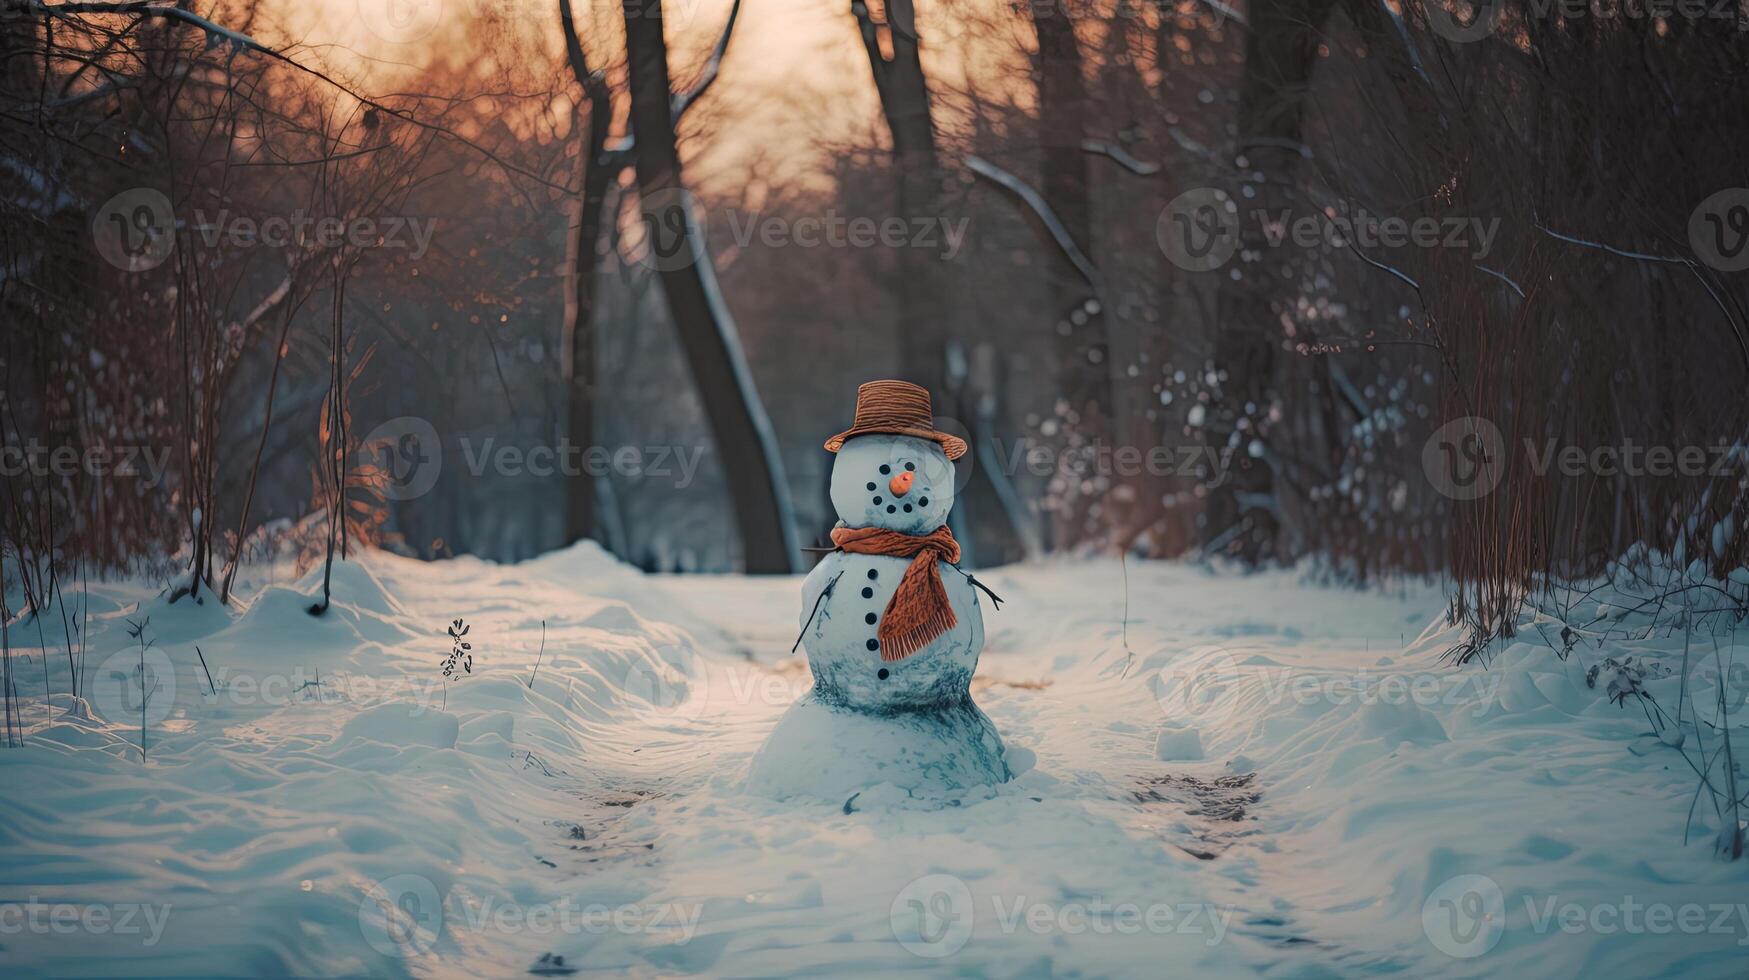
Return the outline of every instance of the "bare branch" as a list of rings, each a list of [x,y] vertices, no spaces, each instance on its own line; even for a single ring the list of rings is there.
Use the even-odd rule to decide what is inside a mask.
[[[1078,247],[1054,211],[1038,192],[1011,173],[977,156],[967,156],[966,165],[974,174],[995,184],[1017,199],[1036,216],[1057,247],[1080,274],[1097,295],[1103,295],[1103,284],[1099,271],[1088,256]]]
[[[181,8],[131,0],[120,2],[67,2],[51,5],[38,0],[20,0],[26,9],[48,17],[66,17],[72,15],[116,15],[159,18],[176,21],[195,27],[206,33],[209,51],[221,44],[229,44],[231,57],[242,51],[254,51],[319,80],[368,106],[421,129],[439,134],[463,144],[506,171],[526,178],[552,190],[573,194],[575,190],[505,159],[490,149],[446,127],[419,119],[410,112],[390,106],[357,91],[322,71],[305,65],[293,58],[242,33],[229,29]]]
[[[1401,13],[1384,0],[1379,0],[1378,5],[1383,14],[1391,21],[1404,48],[1412,71],[1432,90],[1436,90],[1431,79],[1425,69],[1423,61]],[[1488,16],[1492,11],[1481,11],[1482,16]]]
[[[229,42],[234,53],[244,50],[254,50],[284,60],[284,56],[246,35],[233,31],[182,8],[137,0],[122,2],[67,2],[51,5],[43,3],[39,0],[25,0],[28,7],[47,16],[58,17],[80,14],[116,14],[143,17],[154,17],[182,22],[207,32],[209,50],[222,42]]]
[[[1604,251],[1617,256],[1637,260],[1690,265],[1690,260],[1680,257],[1630,251],[1604,243],[1582,239],[1557,232],[1547,227],[1539,221],[1534,226],[1540,231],[1554,239],[1572,244]]]
[[[1209,147],[1184,133],[1181,127],[1175,126],[1167,127],[1167,133],[1180,148],[1212,163],[1220,163],[1216,153]]]
[[[1248,28],[1250,24],[1246,15],[1236,8],[1220,0],[1200,0],[1212,10],[1224,21],[1228,20]]]
[[[714,49],[693,86],[684,92],[676,93],[672,98],[672,115],[677,128],[683,114],[700,98],[704,95],[717,78],[738,17],[741,0],[734,0],[724,28]]]
[[[1120,145],[1111,142],[1089,138],[1081,140],[1081,148],[1086,152],[1107,157],[1125,169],[1139,176],[1155,176],[1161,172],[1162,167],[1159,163],[1139,160]]]
[[[593,101],[599,93],[605,94],[605,81],[600,72],[591,70],[575,26],[571,0],[559,0],[559,9],[562,31],[565,41],[568,61],[575,79]]]
[[[1600,250],[1619,257],[1641,261],[1683,265],[1693,275],[1724,315],[1738,345],[1746,368],[1749,368],[1749,344],[1739,323],[1712,284],[1702,272],[1697,263],[1685,257],[1661,255],[1628,250],[1604,243],[1582,239],[1554,231],[1537,220],[1533,224],[1538,230],[1556,240],[1584,247]]]
[[[873,77],[881,103],[885,105],[890,102],[888,75],[891,64],[880,51],[878,28],[882,25],[873,19],[865,0],[852,0],[851,11],[858,24],[858,30],[869,58]]]
[[[1488,267],[1478,264],[1474,267],[1484,273],[1500,280],[1509,286],[1521,299],[1525,298],[1526,294],[1520,285],[1502,272]]]

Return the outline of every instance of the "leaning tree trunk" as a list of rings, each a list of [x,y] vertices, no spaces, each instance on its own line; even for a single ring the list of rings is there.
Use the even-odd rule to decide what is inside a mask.
[[[636,139],[636,174],[646,227],[666,240],[650,243],[664,255],[686,256],[687,260],[657,262],[660,282],[722,459],[742,540],[745,571],[756,573],[792,573],[800,567],[791,507],[774,432],[758,396],[731,315],[717,285],[714,268],[683,183],[674,135],[674,115],[660,0],[644,6],[628,5],[625,12],[632,128]]]
[[[1258,188],[1258,197],[1240,202],[1240,255],[1262,255],[1256,266],[1238,268],[1239,276],[1223,278],[1217,305],[1216,367],[1222,374],[1217,401],[1206,424],[1214,448],[1230,460],[1225,478],[1209,495],[1203,539],[1205,548],[1255,564],[1276,557],[1281,526],[1276,482],[1267,455],[1271,407],[1277,396],[1272,382],[1276,352],[1282,342],[1281,315],[1291,310],[1298,279],[1275,266],[1290,253],[1267,246],[1264,224],[1254,213],[1276,214],[1295,205],[1293,180],[1302,151],[1302,105],[1316,61],[1317,48],[1332,0],[1255,0],[1251,7],[1237,125],[1236,155],[1244,160],[1242,177]],[[1261,441],[1262,454],[1250,452],[1252,441]]]
[[[566,303],[563,333],[567,362],[567,438],[585,451],[594,443],[596,384],[596,337],[592,321],[596,303],[598,250],[607,188],[624,164],[609,157],[606,146],[612,124],[612,107],[605,79],[590,69],[575,26],[571,0],[559,0],[559,9],[570,69],[588,101],[589,125],[578,153],[583,170],[583,191],[577,222],[567,246],[571,281]],[[565,541],[570,544],[594,534],[598,479],[584,467],[567,479]]]

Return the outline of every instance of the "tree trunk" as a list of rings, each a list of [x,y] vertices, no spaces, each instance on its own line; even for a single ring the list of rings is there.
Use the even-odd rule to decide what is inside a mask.
[[[1042,154],[1041,192],[1080,251],[1092,259],[1092,212],[1088,156],[1082,148],[1083,128],[1091,109],[1074,22],[1062,0],[1033,0],[1030,11],[1039,50],[1035,67],[1039,104],[1039,131]],[[1057,340],[1059,384],[1062,394],[1085,424],[1096,428],[1112,413],[1108,347],[1101,327],[1111,311],[1099,310],[1076,324],[1070,315],[1087,312],[1083,305],[1089,298],[1087,287],[1076,274],[1061,267],[1052,280],[1053,311],[1059,319],[1053,326]]]
[[[1239,255],[1262,255],[1258,267],[1240,267],[1238,278],[1223,278],[1217,308],[1216,368],[1224,375],[1206,430],[1214,448],[1229,460],[1226,477],[1210,494],[1203,531],[1204,546],[1254,564],[1277,555],[1280,526],[1276,481],[1266,454],[1254,457],[1249,445],[1258,440],[1267,451],[1271,409],[1276,397],[1272,380],[1276,352],[1283,340],[1279,317],[1292,308],[1296,279],[1275,267],[1288,253],[1270,248],[1255,213],[1275,214],[1294,205],[1293,179],[1302,147],[1302,105],[1316,61],[1317,44],[1333,0],[1258,0],[1251,6],[1245,69],[1238,113],[1236,154],[1244,159],[1243,178],[1260,177],[1258,198],[1241,202]]]
[[[885,0],[885,22],[877,25],[863,0],[853,0],[852,6],[870,62],[884,118],[893,144],[898,214],[909,222],[941,218],[939,169],[928,89],[921,65],[912,0]],[[900,369],[905,379],[928,389],[938,398],[945,397],[946,331],[944,321],[944,271],[937,255],[902,246],[898,251],[899,350]],[[880,41],[884,29],[892,54],[890,62],[882,55]]]
[[[612,121],[611,103],[605,80],[591,71],[575,27],[571,0],[559,0],[559,10],[571,72],[588,99],[589,125],[579,152],[583,173],[583,193],[576,225],[567,247],[570,277],[563,329],[563,348],[567,355],[567,439],[585,453],[594,442],[596,382],[596,338],[593,322],[596,299],[598,251],[606,191],[621,167],[617,160],[609,160],[606,149]],[[583,467],[567,479],[565,540],[568,544],[592,536],[596,531],[597,478]]]
[[[943,181],[935,144],[930,96],[921,63],[913,0],[885,0],[882,21],[876,21],[865,0],[852,0],[851,11],[856,19],[893,147],[898,214],[908,222],[943,221],[947,219],[940,191]],[[978,392],[960,392],[963,379],[948,377],[950,311],[947,268],[938,254],[901,246],[897,255],[899,320],[896,326],[901,377],[930,391],[938,411],[960,411],[972,447],[991,437],[963,407]],[[971,473],[954,514],[959,530],[969,528],[975,532],[961,535],[969,549],[964,564],[976,566],[972,553],[1011,554],[1015,529],[1007,519],[990,474],[980,467],[974,453]],[[882,53],[883,32],[892,58]]]
[[[742,539],[744,568],[749,573],[791,573],[800,569],[789,497],[775,436],[756,391],[731,315],[720,293],[706,243],[685,190],[674,137],[672,98],[659,0],[642,7],[628,6],[625,12],[632,128],[636,138],[636,173],[645,224],[653,237],[660,233],[665,240],[650,242],[663,255],[685,257],[680,261],[659,261],[658,276],[722,459]]]

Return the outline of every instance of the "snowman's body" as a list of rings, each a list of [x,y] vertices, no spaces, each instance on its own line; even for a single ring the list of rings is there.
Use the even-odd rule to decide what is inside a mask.
[[[944,796],[1009,779],[1003,744],[992,723],[971,700],[969,685],[985,640],[978,591],[965,574],[945,562],[939,567],[956,625],[904,660],[883,661],[877,636],[880,619],[911,559],[839,551],[826,555],[805,580],[799,617],[815,687],[790,708],[753,762],[750,785],[768,795],[840,799],[885,782],[916,796]],[[953,500],[953,470],[939,448],[924,439],[876,434],[847,441],[833,468],[832,499],[846,527],[880,526],[910,534],[925,534],[942,525]],[[900,498],[886,488],[893,472],[914,472],[917,482]]]

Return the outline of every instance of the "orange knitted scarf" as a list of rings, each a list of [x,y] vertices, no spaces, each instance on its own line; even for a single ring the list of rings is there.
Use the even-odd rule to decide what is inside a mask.
[[[945,525],[927,535],[917,536],[880,528],[835,528],[831,533],[832,542],[841,550],[853,553],[913,558],[882,614],[877,632],[882,661],[898,661],[912,655],[957,625],[939,570],[940,559],[955,565],[960,559],[960,546]]]

